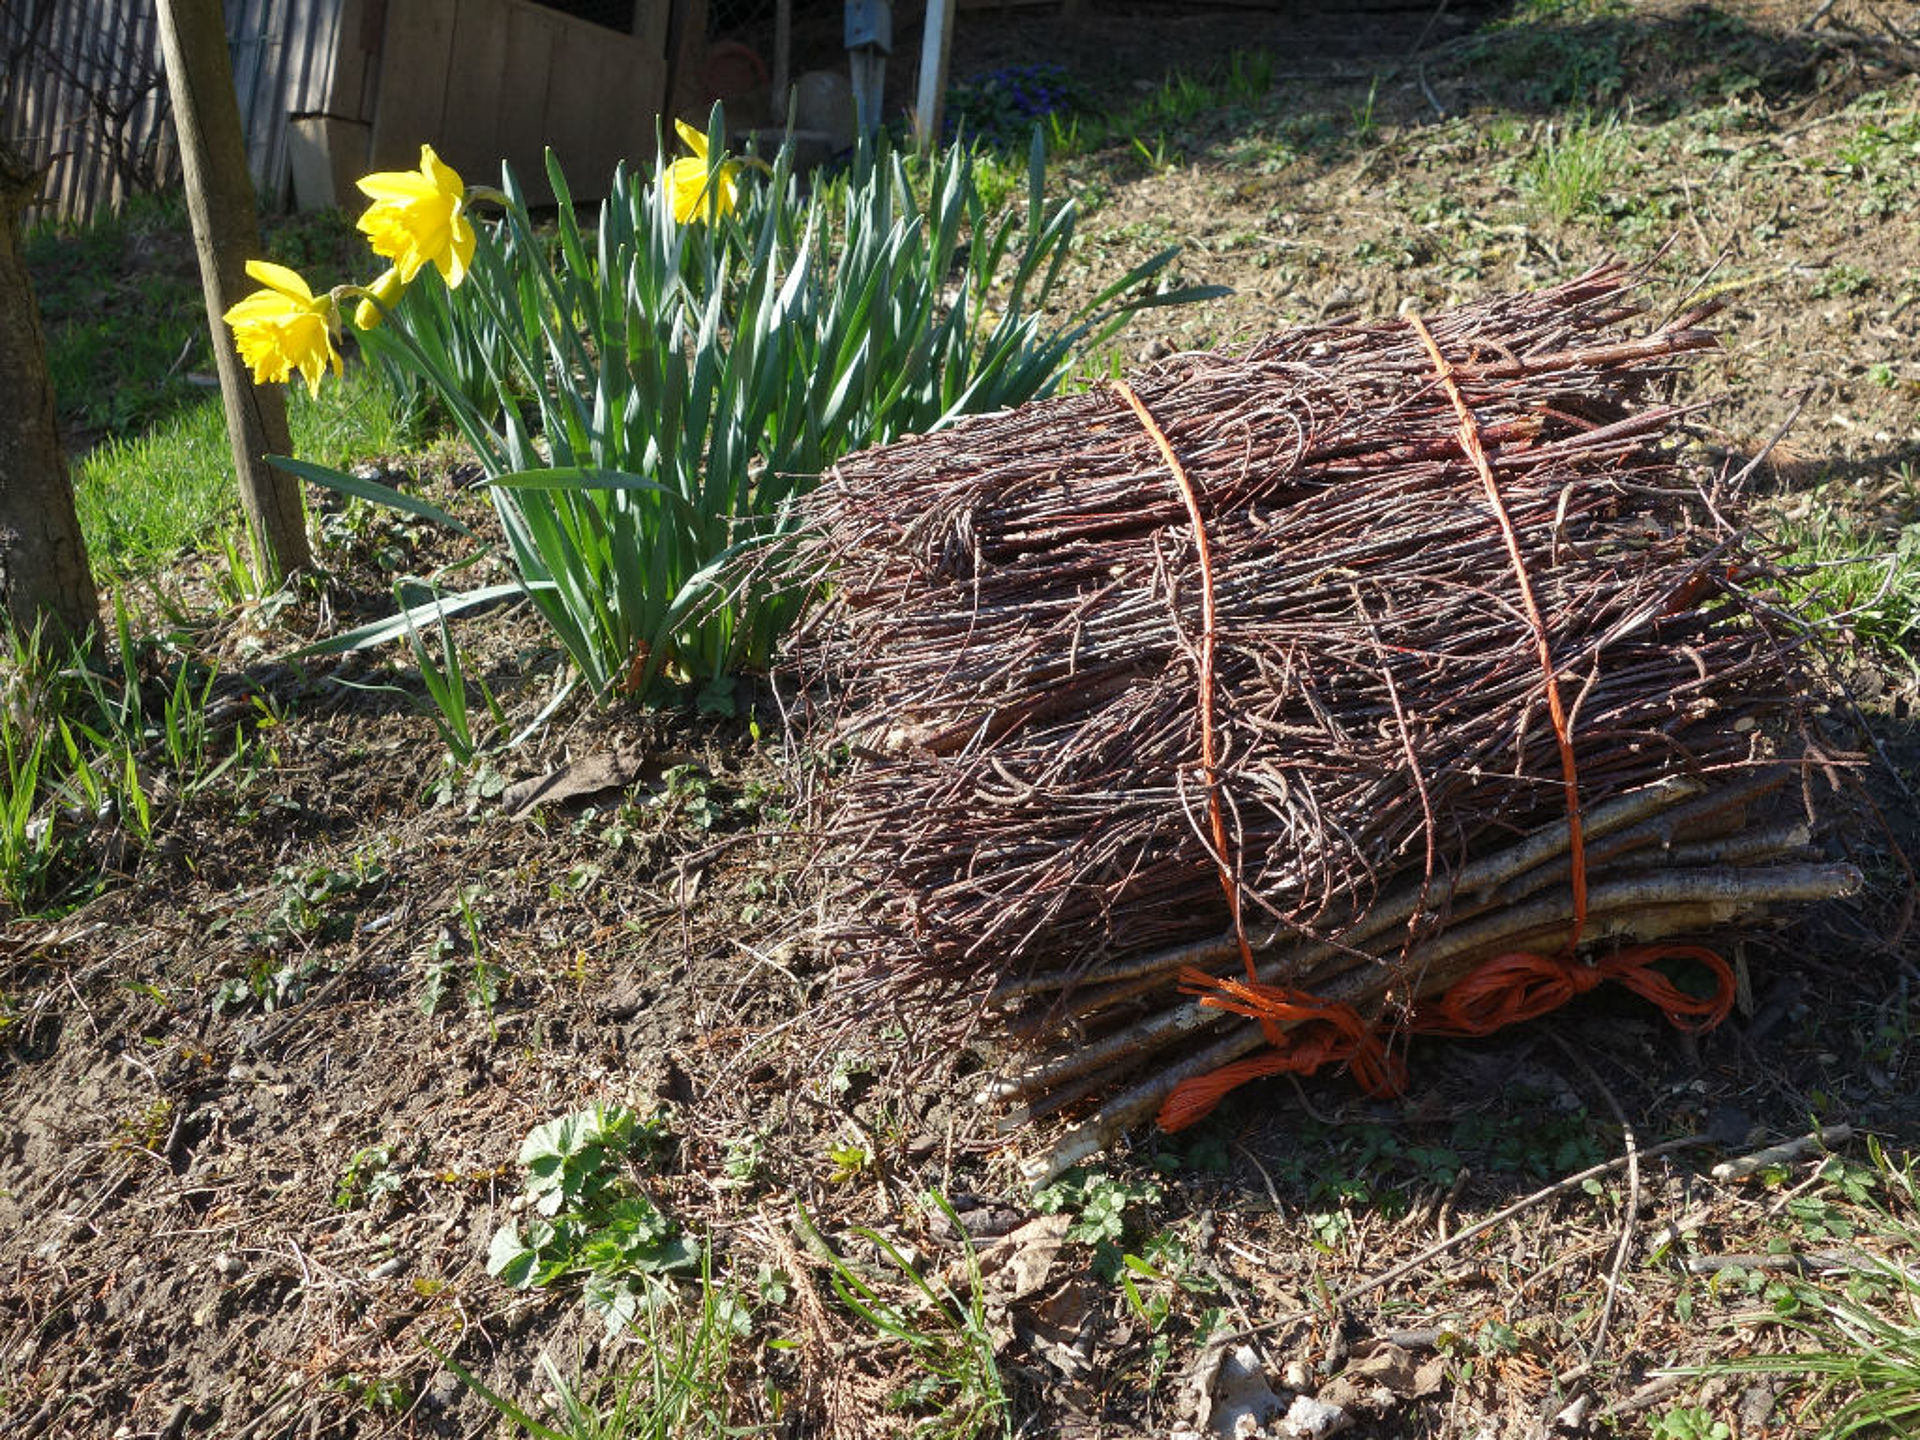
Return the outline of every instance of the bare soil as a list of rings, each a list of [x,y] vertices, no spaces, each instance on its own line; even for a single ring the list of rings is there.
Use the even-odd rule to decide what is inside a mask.
[[[173,797],[151,850],[94,824],[90,856],[113,883],[84,908],[0,931],[0,1431],[35,1437],[483,1435],[501,1424],[432,1351],[537,1410],[548,1385],[539,1354],[589,1382],[637,1363],[640,1341],[604,1335],[573,1293],[514,1292],[486,1274],[486,1244],[519,1195],[518,1145],[535,1123],[602,1099],[669,1113],[676,1144],[644,1181],[754,1312],[730,1367],[732,1421],[783,1434],[910,1434],[913,1358],[841,1309],[793,1226],[797,1206],[841,1253],[906,1293],[854,1226],[875,1227],[964,1278],[963,1242],[911,1199],[929,1188],[950,1197],[985,1243],[1035,1215],[1014,1168],[1046,1135],[1001,1132],[971,1097],[926,1087],[911,1033],[819,1034],[807,1023],[833,972],[809,941],[820,884],[803,826],[810,757],[765,690],[738,719],[680,711],[572,713],[489,772],[451,777],[416,679],[395,661],[267,662],[384,607],[392,565],[420,566],[442,542],[400,520],[320,516],[327,573],[277,608],[176,626],[180,647],[223,657],[224,724],[255,756],[200,793]],[[1701,1405],[1740,1437],[1809,1433],[1808,1395],[1756,1378],[1660,1379],[1656,1369],[1789,1344],[1775,1322],[1766,1251],[1819,1249],[1851,1209],[1802,1162],[1756,1184],[1711,1179],[1715,1159],[1841,1121],[1899,1153],[1919,1147],[1912,944],[1897,937],[1911,884],[1883,833],[1851,836],[1869,896],[1732,942],[1750,985],[1732,1022],[1695,1041],[1633,1002],[1599,997],[1489,1042],[1421,1045],[1406,1100],[1367,1101],[1341,1077],[1250,1088],[1191,1136],[1137,1135],[1100,1173],[1137,1193],[1117,1245],[1152,1262],[1127,1293],[1108,1253],[1071,1241],[1031,1285],[997,1282],[989,1309],[1023,1435],[1165,1435],[1195,1415],[1188,1375],[1213,1312],[1247,1330],[1271,1389],[1321,1394],[1374,1437],[1640,1433],[1673,1405]],[[1336,312],[1375,315],[1563,278],[1615,253],[1648,261],[1656,304],[1704,283],[1727,295],[1725,355],[1695,375],[1718,444],[1750,456],[1799,410],[1764,479],[1788,502],[1821,486],[1891,534],[1920,522],[1920,151],[1874,174],[1839,157],[1872,92],[1898,117],[1920,105],[1914,6],[1787,4],[1643,5],[1502,32],[1490,7],[1143,8],[1070,22],[1024,10],[963,13],[955,75],[1055,58],[1116,105],[1241,48],[1277,55],[1273,95],[1191,118],[1158,158],[1118,143],[1066,170],[1088,211],[1085,288],[1168,243],[1183,243],[1182,279],[1233,286],[1232,300],[1142,316],[1124,358],[1227,342]],[[1612,180],[1577,213],[1555,215],[1524,165],[1591,107],[1633,116]],[[1910,677],[1861,651],[1885,812],[1912,849],[1919,764]],[[557,663],[533,625],[506,615],[476,641],[509,708],[536,709]],[[615,751],[619,781],[521,814],[504,787]],[[1427,1250],[1571,1172],[1657,1146],[1667,1149],[1535,1202],[1468,1243]],[[456,468],[420,480],[456,504]]]

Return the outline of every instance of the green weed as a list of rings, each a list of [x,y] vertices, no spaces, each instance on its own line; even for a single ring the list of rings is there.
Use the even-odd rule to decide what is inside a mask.
[[[830,1257],[829,1282],[844,1306],[879,1336],[906,1348],[920,1374],[893,1397],[901,1408],[921,1413],[910,1434],[943,1440],[972,1440],[986,1431],[1010,1438],[1014,1433],[1011,1397],[1001,1374],[983,1297],[984,1289],[978,1258],[970,1243],[963,1240],[967,1287],[964,1297],[919,1266],[896,1243],[876,1231],[860,1227],[853,1232],[877,1248],[903,1281],[903,1293],[883,1294],[876,1280],[869,1279],[826,1246],[802,1211],[798,1221],[813,1236],[815,1250]],[[930,1191],[921,1201],[926,1210],[944,1215],[955,1234],[966,1234],[945,1197]]]
[[[671,1219],[661,1212],[632,1179],[628,1168],[638,1154],[665,1141],[664,1121],[658,1116],[646,1121],[626,1107],[599,1105],[536,1125],[520,1148],[519,1163],[525,1172],[523,1189],[532,1214],[524,1228],[512,1221],[495,1232],[488,1252],[487,1271],[517,1289],[542,1288],[567,1280],[583,1281],[583,1302],[613,1329],[623,1328],[664,1301],[664,1275],[696,1269],[700,1258]]]
[[[1379,78],[1376,74],[1371,81],[1364,101],[1352,109],[1352,126],[1354,139],[1361,145],[1371,144],[1379,132],[1377,109]]]
[[[1715,1418],[1712,1412],[1702,1407],[1677,1407],[1664,1412],[1652,1421],[1649,1432],[1651,1440],[1731,1440],[1731,1431],[1726,1423]]]
[[[384,1197],[398,1193],[403,1183],[402,1177],[395,1164],[395,1153],[390,1145],[378,1144],[361,1148],[349,1159],[335,1186],[334,1204],[338,1209],[373,1208]]]
[[[1156,134],[1154,143],[1150,146],[1144,137],[1134,136],[1131,142],[1131,146],[1150,174],[1163,174],[1179,164],[1177,155],[1170,154],[1165,133]]]
[[[468,771],[479,757],[483,747],[475,728],[476,715],[482,713],[492,721],[492,738],[503,743],[511,731],[507,717],[484,677],[473,671],[455,641],[449,620],[443,610],[429,617],[438,641],[438,658],[415,622],[399,586],[394,593],[407,626],[406,638],[431,703],[429,709],[455,770]]]
[[[735,1351],[751,1330],[751,1313],[734,1295],[715,1285],[703,1262],[697,1307],[666,1296],[642,1317],[636,1337],[644,1353],[640,1362],[600,1384],[567,1378],[546,1352],[539,1357],[552,1399],[548,1419],[535,1418],[526,1408],[492,1390],[458,1363],[430,1345],[426,1348],[498,1415],[537,1440],[683,1440],[754,1433],[737,1424],[744,1400],[728,1376]]]
[[[461,887],[456,896],[454,910],[430,948],[423,970],[419,1007],[425,1015],[436,1014],[456,988],[464,974],[472,1007],[485,1014],[490,1025],[511,972],[487,958],[479,907],[483,886],[472,884]]]
[[[1865,97],[1853,107],[1860,111],[1873,111],[1872,116],[1838,146],[1833,158],[1848,180],[1862,191],[1857,208],[1862,217],[1881,217],[1911,210],[1920,194],[1920,111],[1908,109],[1903,112],[1890,107],[1888,96],[1881,94]]]
[[[1085,156],[1119,143],[1148,160],[1150,169],[1162,169],[1165,157],[1175,149],[1170,132],[1192,128],[1199,117],[1234,106],[1245,108],[1261,105],[1272,89],[1275,64],[1274,56],[1261,50],[1236,50],[1224,66],[1204,75],[1177,70],[1152,92],[1127,104],[1101,111],[1080,107],[1056,109],[1044,115],[1038,124],[1055,159]],[[1156,166],[1152,161],[1157,155],[1163,163]]]
[[[1855,296],[1867,292],[1873,285],[1873,275],[1861,266],[1842,261],[1827,266],[1808,292],[1815,298],[1835,298]]]
[[[1251,104],[1263,99],[1272,89],[1276,67],[1273,55],[1265,50],[1235,50],[1229,57],[1226,88],[1231,97],[1244,103]]]

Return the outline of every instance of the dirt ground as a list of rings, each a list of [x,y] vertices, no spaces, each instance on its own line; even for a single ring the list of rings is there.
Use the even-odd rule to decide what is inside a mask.
[[[933,1188],[953,1201],[992,1270],[991,1237],[1018,1231],[1039,1261],[981,1287],[1021,1435],[1167,1435],[1198,1420],[1190,1378],[1206,1325],[1243,1328],[1268,1385],[1339,1404],[1367,1437],[1694,1434],[1655,1425],[1684,1405],[1746,1437],[1811,1433],[1807,1394],[1762,1377],[1666,1378],[1659,1367],[1784,1346],[1767,1252],[1830,1244],[1854,1212],[1801,1161],[1764,1183],[1714,1180],[1713,1162],[1819,1125],[1847,1124],[1897,1154],[1920,1147],[1913,944],[1894,938],[1908,883],[1881,836],[1852,836],[1869,894],[1737,941],[1752,987],[1730,1023],[1696,1041],[1633,1002],[1598,998],[1489,1042],[1421,1045],[1408,1098],[1373,1102],[1340,1076],[1250,1088],[1190,1136],[1135,1135],[1084,1184],[1118,1205],[1106,1238],[1047,1250],[1016,1166],[1047,1134],[1002,1131],[970,1096],[924,1086],[911,1033],[818,1034],[808,1024],[834,973],[812,940],[819,887],[798,777],[806,745],[764,700],[753,721],[669,712],[573,713],[493,767],[451,779],[414,679],[386,661],[292,665],[271,658],[383,609],[393,556],[417,566],[445,543],[410,522],[322,512],[326,577],[279,608],[188,624],[182,641],[226,657],[224,734],[244,733],[253,759],[201,793],[175,797],[155,848],[135,856],[98,834],[98,863],[126,872],[83,909],[0,931],[0,1427],[10,1437],[482,1436],[505,1428],[434,1352],[535,1410],[553,1386],[538,1356],[586,1384],[639,1362],[641,1341],[605,1335],[571,1290],[513,1291],[487,1273],[488,1242],[520,1196],[519,1144],[540,1121],[603,1100],[663,1115],[674,1140],[644,1179],[653,1201],[710,1249],[713,1280],[751,1312],[722,1367],[729,1422],[778,1434],[927,1434],[910,1356],[837,1305],[796,1210],[838,1251],[900,1286],[860,1226],[965,1279],[967,1244],[912,1197]],[[1920,103],[1920,8],[1842,3],[1576,7],[1560,25],[1499,31],[1491,6],[1100,7],[1074,23],[1027,8],[962,13],[955,77],[1047,56],[1115,105],[1239,49],[1277,56],[1272,96],[1186,121],[1159,155],[1115,147],[1067,167],[1087,214],[1084,287],[1175,241],[1183,280],[1233,286],[1231,300],[1144,315],[1123,341],[1128,362],[1345,312],[1376,316],[1569,277],[1609,254],[1649,262],[1656,305],[1703,281],[1725,295],[1725,353],[1694,374],[1711,442],[1750,455],[1798,412],[1764,479],[1784,508],[1837,494],[1891,537],[1920,521],[1920,152],[1836,160],[1865,95],[1910,118]],[[1638,122],[1595,201],[1557,216],[1523,162],[1592,107],[1625,110]],[[1913,676],[1857,656],[1894,831],[1914,836]],[[555,671],[538,629],[515,616],[488,621],[484,650],[507,705],[536,708]],[[610,753],[613,784],[521,811],[510,785]],[[1523,1206],[1470,1242],[1425,1252],[1564,1177],[1619,1158],[1616,1168]],[[455,472],[421,477],[448,499]]]

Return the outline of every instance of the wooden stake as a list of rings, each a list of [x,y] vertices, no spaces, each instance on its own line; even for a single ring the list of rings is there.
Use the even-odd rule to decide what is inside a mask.
[[[312,563],[298,482],[265,463],[265,455],[291,453],[284,394],[278,386],[254,386],[221,317],[249,291],[245,262],[262,253],[256,203],[248,168],[220,0],[159,0],[158,15],[175,128],[179,139],[190,216],[235,466],[259,579],[267,587]]]

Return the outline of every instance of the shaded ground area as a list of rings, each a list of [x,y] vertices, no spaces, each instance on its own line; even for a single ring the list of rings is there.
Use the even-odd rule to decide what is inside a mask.
[[[1713,1180],[1711,1162],[1820,1122],[1917,1147],[1912,950],[1890,941],[1910,884],[1883,835],[1864,823],[1852,839],[1870,897],[1735,946],[1749,985],[1733,1022],[1696,1042],[1635,1003],[1602,997],[1492,1042],[1416,1046],[1412,1094],[1382,1105],[1337,1078],[1251,1088],[1177,1140],[1148,1134],[1036,1207],[1014,1170],[1043,1137],[1001,1134],[972,1096],[926,1085],[911,1033],[816,1033],[806,1023],[832,972],[808,941],[820,886],[804,788],[832,778],[768,691],[740,718],[580,713],[494,764],[456,773],[404,667],[261,662],[387,608],[389,569],[453,556],[417,526],[359,511],[321,518],[329,575],[282,606],[179,632],[144,658],[157,686],[183,654],[220,653],[228,670],[212,753],[246,752],[213,783],[173,797],[155,848],[138,854],[83,817],[85,864],[124,873],[104,896],[55,921],[15,921],[0,939],[0,1424],[18,1436],[485,1435],[494,1421],[434,1351],[530,1406],[554,1388],[537,1356],[587,1384],[635,1365],[645,1348],[584,1314],[574,1292],[512,1291],[485,1273],[489,1237],[523,1209],[517,1150],[534,1124],[602,1099],[661,1116],[670,1138],[635,1179],[708,1253],[740,1332],[691,1363],[732,1421],[789,1433],[964,1433],[970,1313],[923,1304],[864,1226],[972,1294],[1026,1434],[1164,1435],[1196,1411],[1187,1379],[1206,1329],[1246,1329],[1272,1388],[1321,1395],[1377,1436],[1536,1435],[1553,1423],[1638,1435],[1682,1404],[1749,1435],[1805,1433],[1805,1395],[1764,1379],[1660,1379],[1656,1368],[1783,1345],[1777,1258],[1850,1243],[1876,1190],[1862,1150],[1823,1178],[1804,1160],[1752,1181]],[[1178,240],[1185,280],[1233,284],[1237,296],[1205,310],[1153,312],[1126,337],[1129,355],[1200,346],[1347,310],[1373,315],[1567,277],[1608,253],[1651,260],[1660,304],[1703,282],[1729,299],[1725,358],[1696,372],[1713,444],[1750,455],[1803,406],[1765,478],[1785,513],[1869,515],[1889,541],[1920,520],[1920,93],[1911,41],[1845,2],[1807,31],[1805,5],[1639,6],[1493,29],[1480,9],[1317,11],[1172,14],[963,25],[956,76],[1048,55],[1114,106],[1237,48],[1277,54],[1270,94],[1153,125],[1065,165],[1091,217],[1087,283]],[[1858,652],[1888,770],[1873,785],[1894,831],[1914,849],[1912,676]],[[510,710],[531,715],[552,687],[554,656],[529,621],[499,615],[473,640]],[[931,1343],[908,1348],[837,1301],[814,1241],[846,1257]],[[610,785],[520,813],[509,785],[609,752]],[[1621,1161],[1426,1259],[1425,1251],[1567,1175]],[[450,468],[421,478],[430,495],[467,506]],[[971,1241],[917,1195],[947,1196]]]

